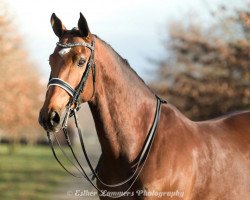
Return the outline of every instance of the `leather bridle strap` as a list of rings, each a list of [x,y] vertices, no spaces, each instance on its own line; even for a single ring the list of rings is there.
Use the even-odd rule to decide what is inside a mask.
[[[85,87],[88,77],[90,70],[93,66],[93,82],[95,85],[95,74],[96,74],[95,70],[94,57],[94,49],[95,43],[94,36],[91,37],[93,37],[91,43],[91,45],[87,43],[83,42],[79,43],[68,43],[64,44],[60,43],[57,43],[57,46],[59,46],[63,48],[70,48],[78,46],[83,46],[89,48],[91,51],[91,53],[87,63],[86,69],[76,89],[73,88],[70,84],[63,80],[59,78],[50,78],[49,82],[48,83],[48,90],[50,86],[58,86],[65,90],[71,97],[70,101],[69,102],[69,107],[74,104],[78,107],[80,106],[81,97],[80,97]]]
[[[100,179],[98,175],[94,169],[91,163],[87,154],[81,132],[81,128],[80,130],[78,123],[79,124],[76,113],[74,113],[75,122],[78,132],[80,141],[82,148],[83,153],[88,164],[94,177],[103,185],[109,187],[118,187],[124,185],[134,178],[137,174],[140,169],[141,164],[146,161],[147,154],[149,154],[149,149],[151,144],[154,139],[156,133],[157,127],[159,120],[160,113],[161,103],[165,102],[162,100],[157,96],[157,102],[155,114],[153,123],[148,134],[144,143],[143,149],[141,151],[138,157],[139,159],[136,165],[135,164],[135,169],[131,176],[127,178],[127,179],[116,184],[108,184],[104,182]]]
[[[76,91],[66,82],[59,78],[52,78],[49,82],[48,87],[49,89],[49,87],[55,85],[53,86],[58,86],[65,90],[66,91],[67,91],[70,96],[73,97]]]
[[[93,45],[91,45],[85,42],[74,43],[70,43],[64,44],[58,42],[57,45],[64,48],[71,48],[77,46],[84,46],[90,49],[90,50],[94,50],[94,49]]]
[[[78,176],[68,170],[62,163],[57,156],[57,155],[54,148],[53,141],[51,139],[50,134],[51,133],[47,132],[47,136],[49,141],[50,147],[51,145],[52,154],[53,152],[54,157],[56,160],[65,171],[71,175],[77,178],[84,178],[79,176]],[[82,173],[78,167],[70,160],[66,153],[61,146],[61,145],[58,140],[55,134],[54,133],[54,137],[61,151],[69,162],[80,172],[81,175]]]
[[[152,146],[157,130],[157,128],[160,118],[161,109],[161,105],[162,103],[166,103],[165,101],[156,96],[157,98],[157,102],[154,120],[142,150],[139,156],[139,160],[137,164],[137,167],[133,174],[127,179],[126,180],[121,182],[121,183],[111,185],[107,184],[100,180],[98,176],[92,166],[89,159],[84,145],[80,127],[77,118],[77,114],[75,108],[73,114],[75,119],[75,123],[77,128],[81,144],[84,155],[89,166],[92,172],[101,183],[109,187],[117,187],[129,182],[129,181],[133,181],[131,183],[125,192],[122,192],[122,194],[118,196],[110,196],[108,197],[115,198],[119,198],[125,195],[127,191],[129,191],[139,176],[144,166],[149,155],[150,150]],[[87,174],[81,165],[78,159],[75,154],[71,144],[67,130],[67,126],[66,125],[63,129],[65,137],[65,138],[73,156],[82,171],[81,173],[83,177],[87,179],[93,187],[102,193],[102,192],[93,182],[88,176]],[[54,156],[59,163],[66,171],[72,175],[62,164],[54,152],[53,146],[51,140],[49,140],[52,150]],[[76,166],[75,167],[78,169]]]
[[[76,111],[75,109],[73,113],[75,120],[75,122],[78,132],[82,148],[85,158],[92,172],[101,183],[102,184],[108,187],[117,187],[123,185],[128,182],[131,181],[130,185],[128,186],[126,190],[117,196],[112,196],[108,195],[108,197],[116,199],[121,197],[125,195],[131,189],[135,182],[138,178],[146,162],[148,157],[155,137],[157,130],[158,124],[160,120],[161,106],[162,103],[166,103],[167,102],[163,100],[156,96],[157,98],[157,102],[154,120],[149,132],[149,133],[146,139],[145,144],[139,156],[138,166],[136,170],[134,172],[129,178],[119,183],[111,185],[107,184],[100,180],[98,176],[92,166],[88,157],[86,150],[84,146],[81,130],[79,127],[77,117]],[[81,169],[83,170],[84,178],[86,178],[95,189],[101,193],[103,192],[98,188],[88,176],[86,172],[84,170],[75,154],[70,141],[68,133],[66,128],[63,128],[63,129],[67,143],[71,150],[73,156]]]

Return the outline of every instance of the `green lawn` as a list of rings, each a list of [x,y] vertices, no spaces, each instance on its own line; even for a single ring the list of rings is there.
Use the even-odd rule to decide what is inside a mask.
[[[69,177],[67,173],[61,168],[54,158],[50,149],[49,146],[35,146],[31,147],[27,146],[18,146],[16,149],[14,154],[10,155],[8,153],[8,149],[6,145],[0,145],[0,200],[48,200],[52,194],[56,192],[57,188],[63,184],[67,177]],[[59,153],[58,156],[63,155]],[[69,165],[66,161],[65,163]]]

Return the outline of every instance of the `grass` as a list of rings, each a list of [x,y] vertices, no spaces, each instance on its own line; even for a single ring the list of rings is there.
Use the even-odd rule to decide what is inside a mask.
[[[59,165],[54,158],[50,149],[49,146],[17,146],[15,153],[10,155],[8,152],[8,145],[0,145],[0,199],[17,200],[46,200],[50,199],[50,196],[55,193],[57,189],[61,186],[68,176],[64,170]],[[58,152],[58,157],[62,157],[62,153]],[[63,162],[68,166],[70,165],[66,162]]]

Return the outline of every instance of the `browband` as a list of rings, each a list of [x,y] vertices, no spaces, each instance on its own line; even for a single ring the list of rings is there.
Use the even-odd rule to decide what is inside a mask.
[[[84,46],[90,49],[90,50],[94,50],[94,47],[89,44],[84,42],[76,43],[71,43],[63,44],[58,42],[56,43],[58,47],[59,46],[65,48],[69,48],[77,46]]]

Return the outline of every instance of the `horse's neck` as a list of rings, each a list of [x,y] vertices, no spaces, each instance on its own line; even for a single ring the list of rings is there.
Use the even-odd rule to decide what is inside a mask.
[[[135,159],[139,152],[142,146],[146,136],[153,122],[156,102],[154,95],[144,83],[126,64],[111,48],[98,39],[96,39],[96,43],[95,60],[97,72],[96,75],[96,86],[94,97],[89,103],[90,107],[95,123],[97,131],[103,154],[111,159],[118,160],[121,158],[131,161]]]

